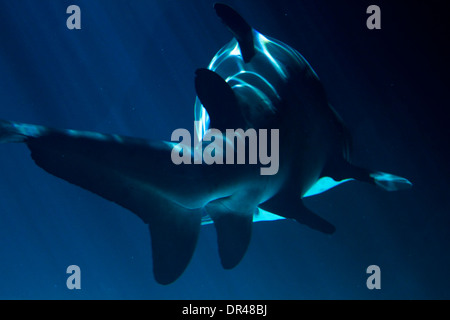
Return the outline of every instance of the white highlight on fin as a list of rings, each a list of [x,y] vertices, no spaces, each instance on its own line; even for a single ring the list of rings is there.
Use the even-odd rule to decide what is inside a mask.
[[[324,192],[328,190],[346,182],[354,180],[353,178],[345,179],[340,181],[336,181],[333,179],[329,177],[321,177],[303,196],[303,197],[307,197],[316,195]]]
[[[41,135],[45,130],[44,126],[32,125],[0,120],[0,143],[4,143],[23,142],[29,137],[37,137]]]
[[[259,207],[257,213],[253,215],[253,222],[268,221],[272,221],[285,219],[285,218],[267,211],[260,208]]]
[[[374,180],[375,184],[387,191],[394,191],[410,189],[412,187],[412,183],[408,180],[405,178],[383,172],[374,172],[370,174],[370,176]]]
[[[260,208],[257,208],[257,210],[253,216],[253,223],[257,222],[268,221],[284,220],[285,218],[267,211]],[[213,222],[209,215],[205,215],[207,216],[203,216],[201,221],[201,225],[205,225],[212,224]]]

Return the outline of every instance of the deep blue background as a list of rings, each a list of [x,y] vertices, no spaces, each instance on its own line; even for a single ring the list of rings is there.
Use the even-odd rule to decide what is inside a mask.
[[[336,299],[385,299],[450,298],[449,217],[448,120],[448,56],[444,2],[378,1],[296,1],[228,0],[258,31],[292,45],[305,56],[322,79],[331,102],[340,113],[355,137],[354,163],[408,177],[415,187],[407,192],[387,193],[367,185],[351,183],[306,201],[308,206],[334,223],[338,229],[333,236],[325,236],[289,221],[255,224],[251,243],[247,255],[239,266],[230,271],[222,270],[218,256],[214,226],[205,226],[202,230],[196,252],[184,275],[172,285],[162,286],[155,283],[152,275],[150,239],[146,226],[133,214],[88,192],[48,174],[34,164],[24,145],[0,145],[0,298],[7,299],[142,299],[301,299],[305,298]],[[0,5],[0,118],[65,128],[88,130],[167,140],[174,128],[192,128],[195,92],[193,82],[195,68],[207,66],[216,51],[232,37],[216,16],[210,0],[173,1],[169,0],[1,0]],[[377,3],[382,9],[382,29],[370,31],[366,28],[366,7]],[[66,288],[66,267],[72,264],[80,265],[82,290],[72,291]],[[366,288],[366,267],[372,264],[380,265],[382,289],[371,291]],[[68,30],[66,8],[72,4],[80,5],[82,15],[82,30]]]

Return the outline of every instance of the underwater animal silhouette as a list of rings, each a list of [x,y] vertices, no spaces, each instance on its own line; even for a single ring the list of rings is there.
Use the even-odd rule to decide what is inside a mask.
[[[125,207],[142,219],[149,226],[153,256],[153,270],[156,281],[162,284],[172,283],[183,273],[193,255],[201,225],[213,222],[217,232],[219,254],[223,268],[234,268],[242,259],[250,242],[252,222],[288,218],[327,234],[334,233],[334,226],[306,208],[302,201],[303,197],[324,191],[340,183],[353,179],[373,184],[389,191],[409,188],[412,184],[405,178],[358,167],[350,163],[351,137],[337,113],[329,104],[323,87],[318,77],[307,61],[294,49],[279,41],[265,36],[255,30],[232,8],[223,4],[215,4],[216,13],[233,34],[233,39],[216,54],[207,68],[196,70],[195,85],[198,98],[195,103],[196,141],[204,141],[209,129],[278,129],[280,139],[275,143],[269,143],[269,151],[278,152],[279,162],[276,174],[262,175],[259,167],[252,164],[174,164],[170,157],[179,144],[173,142],[157,141],[75,130],[60,130],[42,126],[0,120],[0,143],[22,142],[27,145],[36,164],[51,174]],[[196,153],[204,151],[204,146],[183,149],[183,156],[194,157]],[[231,143],[222,135],[223,144]]]

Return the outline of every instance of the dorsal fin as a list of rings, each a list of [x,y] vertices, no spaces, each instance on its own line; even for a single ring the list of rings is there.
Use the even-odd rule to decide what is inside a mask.
[[[233,91],[226,81],[223,79],[216,73],[210,70],[201,68],[196,70],[195,86],[197,95],[201,102],[208,112],[210,117],[210,127],[224,131],[228,129],[244,128],[245,122],[242,113],[238,105],[238,101]]]
[[[214,6],[217,14],[222,21],[229,29],[238,42],[240,48],[241,54],[245,63],[249,62],[255,54],[254,42],[253,37],[253,30],[251,26],[232,8],[227,5],[220,3],[216,3]]]

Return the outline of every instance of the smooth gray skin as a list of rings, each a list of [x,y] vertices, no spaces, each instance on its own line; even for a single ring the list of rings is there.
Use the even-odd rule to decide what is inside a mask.
[[[129,209],[149,225],[152,242],[154,275],[157,282],[166,285],[176,280],[187,267],[195,248],[202,219],[204,224],[212,220],[217,230],[220,259],[224,268],[234,268],[244,256],[250,240],[252,221],[273,220],[279,217],[290,218],[325,233],[335,232],[333,226],[307,209],[301,199],[321,177],[328,176],[338,180],[352,178],[375,184],[388,190],[407,188],[411,185],[406,179],[378,172],[373,172],[348,164],[349,136],[336,113],[329,105],[319,79],[307,62],[298,52],[277,40],[267,38],[251,28],[232,8],[216,3],[215,8],[218,15],[236,37],[218,52],[207,69],[198,69],[195,81],[198,98],[195,106],[196,118],[202,123],[197,128],[198,138],[202,138],[208,128],[208,120],[210,115],[211,127],[220,129],[253,128],[279,129],[279,172],[274,175],[260,175],[260,165],[174,165],[171,160],[171,152],[176,143],[157,141],[71,130],[58,130],[36,125],[23,124],[0,120],[0,142],[22,142],[26,143],[36,164],[48,172]],[[277,215],[259,213],[258,206]],[[203,151],[193,148],[190,155]]]

